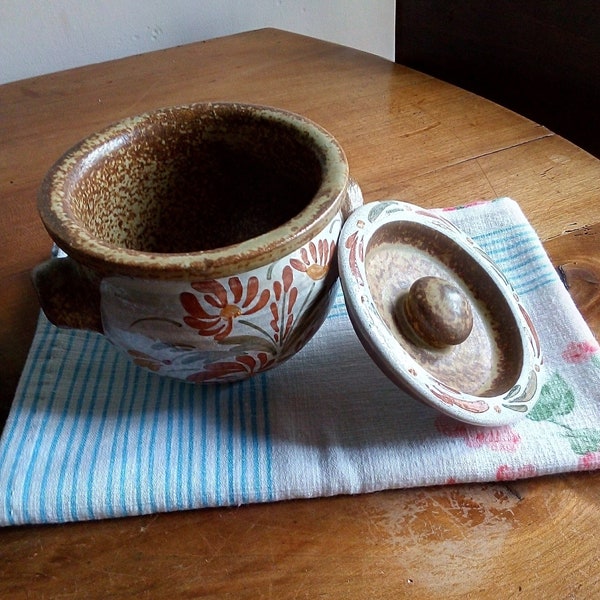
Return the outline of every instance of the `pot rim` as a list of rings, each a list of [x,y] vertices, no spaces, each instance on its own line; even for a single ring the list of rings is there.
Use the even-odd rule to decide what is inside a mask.
[[[38,195],[38,210],[45,227],[56,244],[72,258],[81,264],[103,275],[122,275],[152,279],[180,279],[224,277],[258,268],[273,262],[301,247],[322,231],[341,208],[348,184],[349,172],[346,156],[339,143],[327,130],[306,117],[287,110],[264,105],[235,102],[198,102],[162,108],[122,119],[85,138],[68,150],[57,160],[44,177]],[[323,171],[321,183],[313,198],[300,213],[281,225],[265,233],[236,244],[204,251],[177,253],[157,253],[124,248],[95,236],[84,227],[70,210],[67,192],[74,178],[83,171],[82,165],[93,159],[93,153],[111,141],[150,121],[163,118],[182,118],[186,115],[225,114],[233,110],[245,113],[250,117],[297,126],[315,145],[321,157]]]

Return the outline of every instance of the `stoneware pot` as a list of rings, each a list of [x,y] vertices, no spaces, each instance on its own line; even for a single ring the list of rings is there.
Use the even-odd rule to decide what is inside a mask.
[[[438,213],[399,201],[372,202],[356,209],[344,225],[339,244],[339,269],[349,315],[359,338],[375,362],[394,383],[414,397],[458,420],[476,425],[501,426],[525,416],[536,404],[542,385],[542,355],[535,327],[508,280],[484,251],[470,238]]]
[[[345,216],[362,201],[359,188],[349,180],[347,161],[341,147],[328,132],[304,117],[276,108],[232,103],[204,103],[163,109],[124,120],[82,141],[60,158],[45,177],[39,195],[39,212],[47,231],[67,258],[53,258],[36,268],[32,277],[45,313],[55,325],[100,331],[137,364],[160,374],[195,382],[218,382],[239,380],[276,366],[297,352],[319,328],[329,310],[337,282],[336,246]]]

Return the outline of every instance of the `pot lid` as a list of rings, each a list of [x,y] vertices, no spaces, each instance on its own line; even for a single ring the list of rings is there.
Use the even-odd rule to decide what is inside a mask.
[[[369,354],[386,375],[404,391],[456,419],[476,425],[500,426],[514,421],[531,411],[539,395],[542,358],[534,326],[507,279],[486,253],[454,225],[436,213],[399,201],[372,202],[356,209],[348,218],[342,231],[338,248],[340,275],[349,315],[358,336]]]

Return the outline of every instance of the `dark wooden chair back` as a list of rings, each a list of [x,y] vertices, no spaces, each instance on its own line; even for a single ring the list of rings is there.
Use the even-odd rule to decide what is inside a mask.
[[[396,0],[396,61],[457,85],[503,105],[545,126],[600,158],[600,2],[596,0]]]

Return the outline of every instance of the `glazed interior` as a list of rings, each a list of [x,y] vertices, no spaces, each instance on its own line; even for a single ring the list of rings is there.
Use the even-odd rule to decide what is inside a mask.
[[[523,363],[523,350],[519,328],[508,304],[492,278],[473,256],[463,250],[459,244],[441,232],[420,223],[399,221],[382,226],[371,238],[366,251],[366,270],[369,287],[379,313],[393,335],[407,353],[434,377],[448,387],[476,396],[487,397],[497,396],[510,390],[519,378]],[[414,280],[427,275],[438,276],[457,286],[471,303],[474,318],[473,331],[462,344],[440,350],[421,344],[402,333],[393,316],[395,303],[406,294]]]
[[[184,110],[148,115],[108,132],[97,145],[82,148],[82,154],[66,179],[64,192],[71,218],[92,237],[117,247],[149,253],[192,253],[230,246],[254,238],[279,227],[300,213],[312,200],[322,184],[325,157],[312,138],[300,128],[287,121],[255,111],[224,107],[220,110],[203,111]]]

